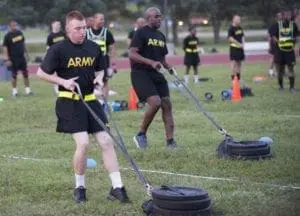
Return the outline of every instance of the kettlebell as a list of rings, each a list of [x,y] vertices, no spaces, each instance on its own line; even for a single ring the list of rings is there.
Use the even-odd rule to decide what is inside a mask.
[[[121,110],[120,105],[120,101],[118,100],[114,100],[116,101],[112,102],[112,110],[113,112],[117,112]]]
[[[123,99],[120,103],[120,109],[123,110],[123,111],[128,109],[128,102],[124,100]]]
[[[224,90],[221,92],[221,96],[222,100],[230,100],[231,98],[231,90]]]
[[[211,101],[213,98],[213,94],[210,92],[206,92],[205,95],[206,100]]]

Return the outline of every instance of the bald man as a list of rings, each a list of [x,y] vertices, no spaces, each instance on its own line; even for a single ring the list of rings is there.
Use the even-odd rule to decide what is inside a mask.
[[[129,32],[128,37],[128,45],[130,46],[132,40],[134,36],[134,33],[139,29],[142,27],[144,27],[146,23],[146,21],[143,17],[139,17],[139,19],[138,17],[134,25],[135,26],[133,30]]]
[[[98,44],[104,56],[106,63],[105,77],[104,80],[103,94],[107,99],[109,90],[108,85],[108,79],[113,75],[113,71],[116,72],[116,64],[115,57],[116,59],[115,45],[115,41],[112,33],[104,26],[105,24],[105,18],[103,14],[101,13],[96,13],[93,17],[92,27],[88,29],[87,30],[87,39],[91,40]]]
[[[165,127],[166,143],[168,148],[172,149],[177,147],[174,137],[174,126],[171,101],[170,100],[168,84],[163,74],[159,72],[160,68],[165,67],[171,74],[175,72],[166,61],[165,57],[168,52],[166,45],[166,37],[158,29],[160,28],[162,16],[159,9],[152,7],[145,12],[145,15],[147,25],[137,30],[130,45],[129,52],[129,57],[131,61],[131,81],[133,86],[140,101],[147,102],[149,106],[145,113],[138,133],[133,138],[136,145],[139,148],[145,149],[148,145],[147,138],[147,130],[159,109],[161,108],[162,112],[162,117]]]

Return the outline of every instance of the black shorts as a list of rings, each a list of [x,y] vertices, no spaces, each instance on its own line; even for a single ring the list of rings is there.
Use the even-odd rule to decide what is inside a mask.
[[[148,97],[156,95],[160,96],[161,98],[165,97],[169,97],[169,90],[167,81],[164,76],[164,75],[154,70],[132,69],[131,74],[131,81],[136,93],[138,97],[141,102],[145,102],[146,101]]]
[[[244,50],[239,48],[231,47],[230,48],[230,60],[233,61],[243,61],[245,58]]]
[[[71,133],[82,132],[86,131],[89,133],[95,133],[104,130],[97,122],[89,112],[84,105],[82,101],[65,98],[58,98],[56,102],[56,109],[55,107],[57,117],[58,119],[56,132]],[[88,101],[87,103],[102,121],[106,124],[108,123],[107,118],[105,114],[101,105],[98,100]]]
[[[15,78],[17,77],[17,73],[18,71],[22,71],[24,77],[28,77],[27,64],[26,59],[23,57],[19,58],[13,58],[11,59],[12,65],[9,67],[8,68],[12,73],[12,77]]]
[[[191,54],[189,53],[185,55],[184,60],[184,65],[189,66],[198,66],[200,62],[199,54],[197,53]]]
[[[294,65],[296,62],[295,54],[294,50],[290,51],[282,51],[278,49],[278,51],[277,49],[274,55],[274,61],[276,64],[283,65]]]

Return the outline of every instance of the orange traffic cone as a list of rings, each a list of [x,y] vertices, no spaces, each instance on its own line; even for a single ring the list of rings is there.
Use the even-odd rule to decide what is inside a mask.
[[[129,91],[129,95],[128,108],[130,110],[137,109],[137,96],[133,87],[131,87]]]
[[[241,99],[241,93],[240,88],[239,81],[237,76],[235,76],[233,82],[232,93],[231,100],[235,102],[236,101],[242,100]]]

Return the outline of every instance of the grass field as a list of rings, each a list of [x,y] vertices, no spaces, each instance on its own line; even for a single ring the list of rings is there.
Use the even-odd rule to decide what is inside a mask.
[[[239,102],[221,101],[219,92],[230,87],[228,65],[212,66],[203,66],[200,70],[200,76],[212,77],[213,81],[203,83],[199,86],[190,85],[205,107],[225,129],[238,139],[256,139],[263,136],[270,136],[274,141],[272,147],[275,157],[270,160],[260,161],[244,161],[218,160],[215,150],[222,138],[208,120],[198,113],[193,105],[176,90],[171,90],[176,127],[176,139],[181,149],[174,151],[166,151],[163,125],[159,114],[154,121],[148,134],[150,145],[146,151],[137,150],[131,138],[137,131],[143,111],[127,111],[114,113],[114,117],[125,140],[130,152],[142,169],[197,175],[201,177],[190,177],[152,173],[144,173],[153,185],[172,184],[202,187],[208,191],[212,199],[214,212],[221,212],[229,216],[295,216],[300,215],[299,201],[300,197],[299,189],[291,188],[291,186],[300,187],[300,134],[300,94],[293,95],[287,91],[278,94],[275,78],[255,85],[251,80],[252,76],[263,73],[268,66],[264,64],[252,64],[246,66],[243,72],[245,82],[252,87],[255,96],[246,98]],[[101,165],[98,151],[94,145],[90,145],[89,157],[94,158],[98,163],[97,169],[87,169],[87,193],[89,201],[82,205],[73,204],[72,195],[74,183],[71,162],[74,146],[70,136],[55,133],[56,119],[54,113],[55,98],[51,85],[42,82],[36,78],[32,78],[32,84],[36,97],[22,97],[15,100],[10,98],[11,91],[9,83],[0,83],[0,96],[4,97],[4,101],[0,103],[0,195],[0,215],[7,216],[58,215],[104,215],[135,216],[143,215],[140,205],[147,197],[143,188],[132,171],[122,169],[122,173],[132,204],[123,205],[105,200],[110,185],[108,177]],[[111,87],[120,94],[109,99],[128,99],[129,73],[119,73],[111,82]],[[214,102],[204,102],[204,94],[210,90],[215,96]],[[129,169],[129,165],[119,151],[120,167]],[[237,181],[206,179],[200,176],[206,176],[233,179]],[[2,155],[27,157],[32,159],[10,159]],[[300,87],[300,79],[296,79],[296,86]],[[273,185],[289,185],[285,188]],[[178,70],[183,73],[183,67]],[[95,142],[91,137],[91,143]]]

